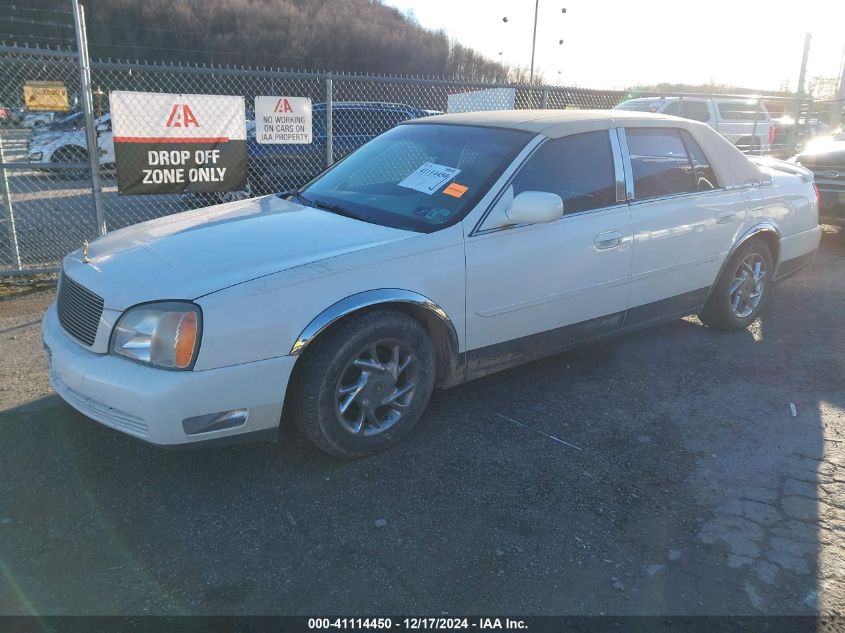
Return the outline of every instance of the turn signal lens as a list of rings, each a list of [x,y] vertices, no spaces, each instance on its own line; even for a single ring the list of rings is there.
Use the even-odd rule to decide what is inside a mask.
[[[188,367],[191,363],[196,345],[197,331],[197,317],[195,312],[190,312],[183,315],[177,328],[176,337],[175,362],[177,367],[182,368]]]

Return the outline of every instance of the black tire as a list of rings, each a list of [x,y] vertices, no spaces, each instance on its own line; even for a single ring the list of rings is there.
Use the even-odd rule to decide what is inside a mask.
[[[347,317],[321,336],[302,358],[291,386],[293,390],[290,410],[303,434],[319,448],[330,454],[346,458],[360,457],[378,452],[391,446],[414,428],[428,403],[435,382],[436,360],[434,347],[426,329],[406,313],[390,309],[374,309]],[[410,357],[410,361],[392,385],[389,372],[369,370],[368,376],[364,377],[365,370],[352,363],[365,363],[373,355],[367,350],[374,345],[381,365],[390,366],[394,346],[399,349],[396,368]],[[363,386],[358,388],[344,413],[340,412],[341,405],[352,393],[341,394],[340,389],[363,380]],[[415,385],[389,406],[377,408],[374,402],[383,402],[409,384]],[[366,414],[371,410],[382,426],[373,425]],[[364,420],[359,430],[355,432],[356,420],[363,411]]]
[[[75,163],[85,163],[88,159],[88,155],[87,151],[75,146],[67,146],[58,148],[53,155],[53,162],[60,164]],[[70,179],[80,179],[87,175],[88,172],[84,167],[78,168],[64,168],[58,171],[59,177]]]
[[[772,279],[774,271],[774,260],[769,247],[763,239],[751,239],[740,247],[731,257],[713,288],[707,303],[700,315],[701,320],[708,326],[718,330],[731,331],[743,329],[755,321],[764,308],[771,290]],[[763,274],[761,286],[752,279],[747,279],[738,289],[739,299],[730,292],[734,282],[739,280],[744,267],[747,274],[751,274],[743,263],[754,262],[754,258],[759,258]],[[752,307],[752,297],[760,287],[759,300]],[[746,314],[741,308],[744,307],[751,311]],[[735,298],[738,304],[736,311],[734,307]]]

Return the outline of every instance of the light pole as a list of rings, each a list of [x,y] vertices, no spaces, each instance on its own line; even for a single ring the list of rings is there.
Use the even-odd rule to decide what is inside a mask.
[[[534,67],[536,44],[537,25],[538,19],[539,0],[535,0],[534,24],[533,29],[532,46],[529,83],[533,83]],[[561,13],[564,14],[567,12],[566,8],[561,8]],[[507,24],[508,18],[503,16],[503,22]],[[563,40],[561,39],[558,44],[563,44]]]

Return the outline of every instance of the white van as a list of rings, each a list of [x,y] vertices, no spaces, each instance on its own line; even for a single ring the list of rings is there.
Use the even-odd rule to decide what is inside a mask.
[[[775,130],[773,121],[764,103],[756,99],[727,98],[719,97],[688,97],[650,97],[630,99],[619,104],[613,109],[659,113],[678,116],[706,123],[744,152],[765,152],[770,150]]]

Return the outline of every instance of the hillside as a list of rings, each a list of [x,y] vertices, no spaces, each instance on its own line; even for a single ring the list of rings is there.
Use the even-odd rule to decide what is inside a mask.
[[[324,69],[377,73],[433,75],[472,80],[502,80],[519,74],[447,38],[446,33],[427,31],[395,9],[374,0],[93,0],[85,1],[91,58],[102,58],[279,67],[298,69]],[[73,43],[73,33],[70,0],[19,0],[19,4],[0,3],[0,39],[53,46]]]

